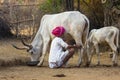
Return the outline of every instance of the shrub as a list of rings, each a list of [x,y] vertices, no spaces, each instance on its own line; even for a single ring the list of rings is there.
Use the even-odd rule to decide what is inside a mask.
[[[53,13],[60,12],[62,9],[62,5],[61,7],[62,3],[62,0],[47,0],[43,2],[40,6],[40,10],[44,13]]]

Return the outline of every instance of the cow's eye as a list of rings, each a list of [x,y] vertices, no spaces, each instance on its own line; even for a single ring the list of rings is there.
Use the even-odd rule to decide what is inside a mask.
[[[34,54],[36,51],[34,48],[33,50]]]
[[[30,53],[33,54],[33,52]]]
[[[29,52],[29,49],[27,49],[27,52]]]

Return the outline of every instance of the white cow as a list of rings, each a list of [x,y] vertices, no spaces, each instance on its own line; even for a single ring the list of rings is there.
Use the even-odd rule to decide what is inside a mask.
[[[117,53],[120,53],[118,52],[119,44],[119,29],[117,29],[117,28],[113,26],[108,26],[110,27],[104,27],[99,29],[95,29],[91,30],[90,35],[89,33],[89,37],[87,41],[88,45],[87,43],[88,47],[89,61],[90,63],[91,61],[91,59],[93,54],[92,50],[93,52],[93,49],[95,49],[97,54],[98,59],[98,63],[96,64],[100,65],[100,55],[99,48],[99,44],[101,44],[105,42],[109,45],[113,52],[113,58],[112,59],[114,67],[116,64],[117,66]]]
[[[81,54],[83,53],[83,50],[84,44],[87,39],[88,34],[89,30],[89,21],[87,17],[83,14],[78,11],[67,11],[69,12],[64,12],[56,14],[54,14],[44,15],[41,20],[40,27],[35,37],[30,45],[27,44],[23,42],[23,43],[25,46],[29,46],[28,49],[28,50],[31,54],[31,61],[38,61],[40,57],[40,61],[38,65],[39,66],[41,66],[43,63],[45,55],[48,50],[49,46],[50,48],[50,44],[51,40],[55,37],[51,34],[51,32],[56,26],[64,26],[65,30],[66,30],[66,34],[67,34],[71,35],[74,40],[75,40],[76,44],[82,47],[81,50]],[[81,55],[80,56],[78,65],[80,65],[82,61],[82,55]],[[16,47],[15,45],[14,47]]]

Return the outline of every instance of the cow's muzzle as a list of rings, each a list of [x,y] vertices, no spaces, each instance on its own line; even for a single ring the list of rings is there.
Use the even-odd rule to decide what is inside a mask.
[[[31,66],[38,66],[36,65],[40,62],[38,61],[31,61],[26,63],[28,64],[26,65]]]

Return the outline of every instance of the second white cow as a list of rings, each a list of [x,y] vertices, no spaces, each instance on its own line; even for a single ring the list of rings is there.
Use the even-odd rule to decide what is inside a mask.
[[[38,66],[41,66],[44,60],[45,54],[47,53],[49,46],[50,48],[50,44],[51,40],[55,37],[51,34],[51,32],[56,26],[63,26],[65,28],[66,32],[66,34],[72,35],[70,36],[75,40],[76,44],[82,47],[80,51],[79,49],[79,54],[81,51],[81,55],[80,56],[78,65],[80,65],[82,61],[82,56],[84,45],[87,39],[89,30],[89,21],[87,17],[83,14],[78,11],[67,11],[69,12],[64,12],[56,14],[47,14],[43,16],[41,20],[40,27],[35,37],[30,45],[27,44],[23,42],[24,45],[27,46],[27,51],[31,53],[31,61],[39,61],[39,59],[40,57],[40,62],[38,64]],[[16,47],[15,45],[14,47]],[[19,47],[18,49],[20,49]]]
[[[89,33],[89,37],[87,41],[88,45],[87,43],[88,48],[89,60],[90,63],[92,58],[93,52],[92,53],[93,49],[95,49],[97,54],[98,60],[97,64],[100,65],[100,57],[99,44],[101,44],[105,42],[109,45],[113,52],[113,58],[112,59],[114,67],[116,64],[117,66],[117,55],[119,51],[119,29],[117,29],[117,28],[113,26],[108,26],[110,27],[104,27],[99,29],[95,29],[91,30],[90,35]]]

